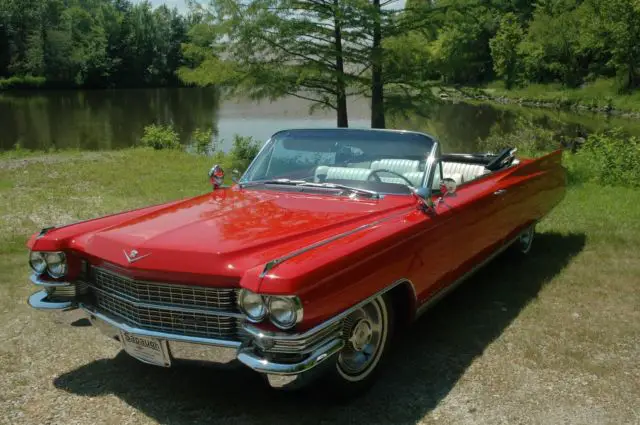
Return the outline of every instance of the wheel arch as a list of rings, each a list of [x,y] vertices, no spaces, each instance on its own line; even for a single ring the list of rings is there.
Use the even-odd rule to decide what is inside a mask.
[[[415,287],[411,281],[405,277],[395,282],[393,286],[386,294],[391,303],[394,310],[396,325],[403,327],[412,322],[415,317],[417,309],[417,296]]]

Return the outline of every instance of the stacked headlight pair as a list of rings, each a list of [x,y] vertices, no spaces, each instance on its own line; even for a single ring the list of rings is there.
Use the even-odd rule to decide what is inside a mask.
[[[46,272],[53,278],[60,278],[66,275],[68,268],[66,256],[64,252],[49,252],[31,251],[29,259],[29,263],[32,269],[38,274],[42,274]]]
[[[249,321],[256,323],[262,322],[268,316],[269,320],[277,327],[284,330],[291,329],[302,320],[302,315],[303,311],[301,303],[297,296],[282,296],[278,295],[270,296],[264,296],[253,292],[243,288],[238,295],[238,304],[240,308],[246,315]]]

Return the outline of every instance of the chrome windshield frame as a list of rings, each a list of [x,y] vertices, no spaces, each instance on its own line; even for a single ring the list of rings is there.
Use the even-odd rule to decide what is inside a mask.
[[[427,189],[430,197],[432,190],[430,183],[433,177],[433,169],[436,162],[440,143],[434,136],[422,132],[391,129],[353,129],[345,128],[339,130],[348,131],[363,131],[396,133],[400,134],[409,133],[422,136],[434,142],[429,154],[426,159],[425,174],[422,183],[422,187]],[[248,176],[252,170],[256,165],[257,161],[264,151],[271,146],[278,135],[285,132],[293,130],[322,130],[321,128],[309,129],[289,129],[281,130],[275,133],[265,142],[238,181],[241,188],[243,184],[254,182],[258,182],[261,180],[248,180]],[[413,196],[413,190],[409,193],[391,193],[379,192],[379,195],[385,195],[389,194],[400,195]],[[335,130],[333,127],[327,130]]]

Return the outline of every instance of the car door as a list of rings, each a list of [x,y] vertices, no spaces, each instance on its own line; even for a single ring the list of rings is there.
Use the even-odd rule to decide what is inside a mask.
[[[421,302],[428,300],[432,295],[458,280],[481,263],[494,251],[501,240],[500,226],[503,220],[501,216],[502,196],[495,194],[497,182],[491,175],[462,185],[453,194],[442,197],[437,189],[438,179],[442,178],[442,168],[438,159],[429,181],[433,190],[432,199],[435,204],[431,213],[424,218],[427,231],[421,233],[420,256],[425,266],[422,272],[424,277],[418,289]]]

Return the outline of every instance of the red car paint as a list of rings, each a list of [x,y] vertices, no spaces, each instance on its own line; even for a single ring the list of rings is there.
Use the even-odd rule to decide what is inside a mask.
[[[565,195],[565,176],[559,151],[536,160],[522,160],[519,164],[461,185],[453,196],[446,196],[430,213],[420,209],[416,197],[409,195],[387,195],[380,199],[354,199],[336,196],[234,187],[222,188],[197,197],[132,211],[52,229],[43,235],[34,235],[27,244],[31,250],[65,250],[70,258],[70,279],[77,271],[80,257],[88,259],[91,264],[116,269],[121,273],[140,279],[208,286],[238,286],[265,294],[296,294],[304,303],[304,318],[295,331],[305,330],[363,300],[399,280],[406,280],[411,314],[439,291],[481,263],[500,246],[549,212]],[[326,240],[324,244],[300,252],[267,273],[263,273],[268,262]],[[125,255],[134,249],[144,258],[130,263]]]

